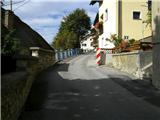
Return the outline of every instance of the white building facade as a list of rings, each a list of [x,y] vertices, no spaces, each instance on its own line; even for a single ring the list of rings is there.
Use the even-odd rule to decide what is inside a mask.
[[[81,40],[80,46],[83,51],[84,52],[88,52],[94,50],[94,47],[92,45],[93,40],[92,37],[87,37],[87,38],[82,41]]]
[[[99,47],[102,48],[110,49],[115,47],[113,43],[113,42],[106,40],[109,39],[110,39],[111,35],[112,34],[116,34],[117,30],[116,32],[117,28],[116,30],[116,1],[118,0],[104,0],[102,4],[99,9],[99,23],[100,21],[103,25],[103,34],[100,35],[98,40],[99,44]]]

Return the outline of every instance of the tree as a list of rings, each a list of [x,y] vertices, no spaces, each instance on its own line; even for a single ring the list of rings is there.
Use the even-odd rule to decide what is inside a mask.
[[[2,38],[1,43],[1,52],[3,55],[12,56],[19,50],[19,43],[20,45],[19,40],[16,36],[16,30],[15,29],[11,30],[9,30],[5,27],[3,26],[5,25],[1,24],[2,28],[2,35],[1,40]]]
[[[149,26],[151,27],[152,16],[151,11],[150,9],[147,14],[147,19],[143,22],[146,23],[146,26],[150,25]]]
[[[151,26],[152,18],[152,10],[151,9],[152,5],[152,1],[150,0],[148,0],[147,4],[148,6],[147,19],[143,22],[146,23],[146,28],[149,24],[150,27],[153,27]]]
[[[57,49],[62,49],[75,48],[79,48],[80,46],[80,38],[86,34],[90,28],[91,24],[90,18],[86,13],[84,9],[77,9],[75,10],[71,13],[68,15],[62,18],[64,19],[61,21],[61,25],[60,26],[59,31],[54,39],[54,40],[52,45]]]

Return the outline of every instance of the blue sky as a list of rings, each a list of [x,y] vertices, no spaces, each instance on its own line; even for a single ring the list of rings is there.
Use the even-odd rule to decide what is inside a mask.
[[[77,8],[81,8],[85,9],[87,13],[90,17],[91,17],[92,23],[94,19],[98,10],[98,4],[91,6],[89,4],[91,0],[28,0],[30,1],[26,4],[22,6],[17,9],[16,8],[22,4],[24,4],[23,3],[15,5],[13,7],[14,12],[25,22],[29,25],[36,31],[43,36],[44,39],[49,43],[51,43],[52,42],[54,37],[58,31],[59,26],[61,21],[63,17],[64,16],[68,15],[71,12]],[[22,1],[20,0],[12,0],[15,1]]]

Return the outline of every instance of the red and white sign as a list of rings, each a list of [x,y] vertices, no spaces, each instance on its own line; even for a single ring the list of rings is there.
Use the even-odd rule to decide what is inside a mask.
[[[96,62],[99,66],[100,64],[101,57],[100,53],[101,49],[99,48],[97,48],[96,53]]]

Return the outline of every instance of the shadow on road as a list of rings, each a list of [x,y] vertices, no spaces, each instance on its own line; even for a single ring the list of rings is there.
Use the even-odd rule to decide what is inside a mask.
[[[150,81],[146,80],[139,80],[141,79],[132,80],[130,79],[126,80],[114,78],[112,78],[112,80],[120,85],[124,88],[126,89],[138,97],[139,97],[144,100],[151,104],[156,106],[159,107],[160,107],[160,91],[159,91],[154,87],[152,86]]]
[[[56,65],[49,67],[47,70],[43,71],[37,75],[33,84],[30,91],[27,101],[25,105],[25,110],[29,111],[32,110],[37,110],[41,109],[42,105],[47,97],[49,93],[49,89],[51,89],[55,92],[56,90],[61,89],[59,85],[58,86],[59,82],[58,83],[55,81],[60,80],[61,82],[62,78],[57,74],[57,70],[60,71],[68,71],[68,64],[63,64],[63,68],[58,66],[62,66],[62,63],[61,65],[57,64]],[[54,81],[55,83],[55,84],[53,83]],[[56,67],[56,72],[55,70]],[[51,74],[53,73],[54,75]],[[51,86],[52,85],[54,86]],[[50,87],[52,88],[49,88]]]
[[[25,107],[24,111],[20,116],[19,120],[53,120],[51,119],[60,120],[129,120],[130,118],[138,120],[139,114],[143,115],[143,120],[154,118],[154,117],[158,120],[156,115],[150,117],[146,116],[151,112],[147,110],[143,112],[144,115],[140,113],[137,109],[137,107],[142,107],[144,106],[136,106],[131,102],[135,103],[133,99],[124,97],[129,93],[124,94],[123,91],[118,91],[112,87],[111,81],[117,83],[117,87],[118,89],[120,84],[120,86],[126,89],[138,97],[156,106],[160,106],[160,94],[154,88],[144,81],[134,80],[135,81],[127,80],[123,80],[119,78],[106,79],[94,80],[83,80],[79,79],[75,80],[70,80],[64,79],[60,76],[58,72],[63,71],[67,72],[70,64],[62,63],[51,67],[39,74],[36,79],[33,85],[27,101]]]

